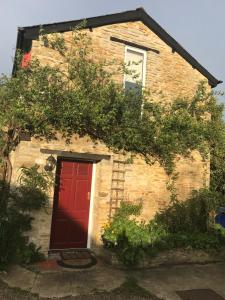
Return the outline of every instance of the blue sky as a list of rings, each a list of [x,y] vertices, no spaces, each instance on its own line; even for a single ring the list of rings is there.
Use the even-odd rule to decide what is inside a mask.
[[[143,7],[151,16],[198,60],[207,69],[218,79],[225,81],[225,0],[139,0],[81,0],[14,0],[0,0],[0,34],[1,38],[0,47],[0,73],[10,74],[12,69],[12,63],[15,50],[17,31],[17,27],[79,19],[82,18],[107,14]],[[225,83],[218,86],[218,90],[225,90]],[[225,104],[225,96],[221,99]]]

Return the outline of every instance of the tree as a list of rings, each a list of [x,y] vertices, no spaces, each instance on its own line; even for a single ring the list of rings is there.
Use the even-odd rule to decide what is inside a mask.
[[[217,105],[215,102],[211,111],[211,124],[210,128],[209,128],[211,132],[209,133],[211,137],[210,160],[210,189],[225,195],[225,125],[223,117],[224,108],[224,104]]]
[[[72,34],[72,42],[69,49],[62,34],[56,34],[49,37],[41,32],[40,38],[45,47],[49,47],[60,54],[61,62],[57,66],[43,65],[37,59],[33,59],[26,68],[21,68],[21,53],[17,54],[17,70],[16,75],[10,78],[3,76],[0,80],[0,157],[6,168],[5,177],[6,181],[10,182],[12,168],[10,160],[10,153],[19,144],[21,133],[27,133],[34,137],[44,138],[49,140],[56,138],[56,133],[60,132],[68,142],[74,133],[80,136],[88,135],[91,139],[103,142],[110,148],[117,151],[130,152],[144,157],[149,164],[157,160],[164,166],[168,173],[172,171],[174,166],[174,158],[178,155],[189,155],[191,150],[198,149],[205,158],[211,145],[211,138],[214,133],[212,127],[213,122],[207,117],[207,113],[211,113],[217,106],[215,99],[211,93],[206,93],[204,82],[200,84],[193,99],[178,99],[165,103],[154,101],[148,91],[137,93],[130,91],[124,91],[122,84],[116,83],[113,79],[115,72],[128,72],[125,65],[121,64],[117,69],[113,68],[114,62],[104,61],[96,61],[91,44],[91,40],[82,28],[76,28]]]

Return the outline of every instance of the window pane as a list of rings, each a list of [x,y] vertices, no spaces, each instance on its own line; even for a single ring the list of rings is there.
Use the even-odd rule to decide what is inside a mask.
[[[131,74],[126,74],[125,77],[125,88],[128,89],[132,89],[137,87],[137,81],[141,86],[143,83],[143,70],[144,58],[144,54],[128,49],[127,48],[126,57],[126,63],[128,71],[130,71],[133,73]]]
[[[134,119],[137,120],[141,118],[142,104],[142,92],[144,77],[144,67],[145,69],[144,60],[144,53],[142,52],[136,51],[132,49],[126,48],[126,53],[125,60],[127,71],[132,74],[125,74],[125,81],[124,85],[125,85],[126,98],[127,104],[129,108],[129,111]]]

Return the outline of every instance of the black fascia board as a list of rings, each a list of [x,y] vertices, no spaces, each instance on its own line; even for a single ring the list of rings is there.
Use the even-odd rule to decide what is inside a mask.
[[[72,30],[74,27],[80,24],[84,21],[86,22],[85,27],[88,28],[93,28],[112,24],[128,22],[134,21],[138,21],[140,18],[139,13],[138,15],[137,10],[132,10],[134,11],[130,11],[119,13],[114,14],[95,17],[85,19],[81,19],[73,21],[69,21],[56,23],[39,25],[27,27],[24,27],[25,33],[25,37],[35,39],[37,39],[39,35],[40,28],[42,28],[46,34],[49,33],[60,32],[64,32]]]
[[[137,8],[139,9],[114,14],[95,17],[85,19],[86,23],[85,28],[93,28],[112,24],[128,22],[137,21],[141,21],[160,38],[168,45],[172,48],[173,52],[176,52],[184,58],[191,66],[199,71],[203,75],[208,79],[210,85],[213,87],[218,86],[216,85],[223,82],[217,79],[207,70],[189,53],[173,38],[152,18],[147,14],[143,8]],[[41,27],[45,33],[64,32],[72,30],[76,26],[85,20],[81,19],[79,20],[62,22],[50,24],[46,24],[26,27],[23,28],[24,32],[24,39],[32,40],[38,38]]]
[[[171,47],[173,51],[178,53],[179,54],[188,62],[192,65],[192,67],[196,69],[209,80],[209,84],[213,87],[218,86],[216,85],[222,83],[222,81],[217,79],[207,70],[189,53],[169,34],[153,19],[143,10],[142,20],[144,24],[148,27],[157,35],[167,44]]]
[[[17,40],[16,47],[15,56],[13,65],[12,74],[15,75],[17,67],[16,59],[17,59],[16,55],[18,50],[20,50],[26,53],[30,51],[32,47],[32,39],[29,39],[25,38],[24,33],[24,28],[18,28]]]
[[[17,60],[16,53],[18,50],[22,50],[23,44],[24,35],[24,31],[20,28],[18,28],[17,40],[16,45],[15,55],[13,65],[12,74],[15,75],[17,67],[16,58]]]

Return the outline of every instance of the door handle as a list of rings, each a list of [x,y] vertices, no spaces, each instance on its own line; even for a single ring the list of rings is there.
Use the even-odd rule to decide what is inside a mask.
[[[90,191],[89,193],[88,191],[87,196],[88,201],[90,201]]]

